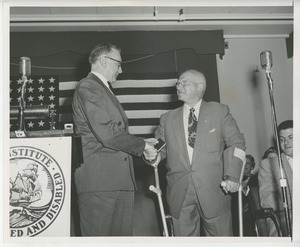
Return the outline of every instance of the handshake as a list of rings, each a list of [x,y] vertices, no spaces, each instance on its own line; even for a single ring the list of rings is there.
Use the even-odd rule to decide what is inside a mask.
[[[165,143],[160,139],[150,138],[146,138],[148,139],[144,139],[145,143],[146,143],[143,155],[146,161],[149,161],[152,166],[156,167],[159,163],[161,159],[159,152],[165,145]],[[153,162],[154,160],[154,164]]]

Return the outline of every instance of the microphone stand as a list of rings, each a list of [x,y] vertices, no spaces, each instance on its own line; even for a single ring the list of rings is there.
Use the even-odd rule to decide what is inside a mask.
[[[272,116],[273,126],[274,136],[276,143],[278,154],[279,167],[281,175],[280,183],[283,200],[284,213],[286,221],[287,232],[290,237],[292,236],[291,231],[291,224],[290,215],[287,197],[287,184],[286,180],[283,175],[282,160],[280,149],[278,134],[277,127],[277,123],[275,107],[274,103],[273,88],[273,81],[271,77],[270,69],[266,67],[266,75],[268,83],[269,93],[271,106]]]
[[[242,237],[243,237],[243,205],[242,192],[243,188],[242,183],[244,171],[245,166],[246,162],[246,160],[243,160],[242,168],[239,180],[238,198],[238,203],[239,221],[239,236]]]
[[[27,77],[24,73],[22,76],[23,86],[22,84],[21,95],[19,106],[19,131],[21,131],[25,132],[25,123],[24,119],[25,105],[26,103],[24,98],[25,98],[26,89],[26,85],[28,80],[27,81]]]

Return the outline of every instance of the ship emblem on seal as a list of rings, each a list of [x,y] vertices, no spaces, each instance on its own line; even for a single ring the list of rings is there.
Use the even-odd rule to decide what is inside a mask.
[[[13,237],[26,237],[35,236],[39,234],[49,227],[55,220],[59,214],[64,202],[65,194],[65,180],[61,168],[52,156],[41,150],[33,147],[25,146],[18,146],[16,147],[11,147],[10,150],[9,192],[9,214],[10,236]]]

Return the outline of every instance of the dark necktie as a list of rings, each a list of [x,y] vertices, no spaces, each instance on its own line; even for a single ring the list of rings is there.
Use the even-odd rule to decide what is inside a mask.
[[[188,143],[193,149],[194,147],[196,136],[197,124],[197,120],[195,115],[194,113],[195,109],[191,107],[188,119]]]

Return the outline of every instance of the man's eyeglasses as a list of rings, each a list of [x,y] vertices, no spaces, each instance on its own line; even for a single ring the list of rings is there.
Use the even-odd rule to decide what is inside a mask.
[[[107,56],[104,56],[104,57],[119,63],[120,66],[122,63],[122,61],[120,61],[111,57]]]
[[[190,85],[190,82],[188,81],[177,81],[175,85],[177,87],[182,86],[184,88]]]

